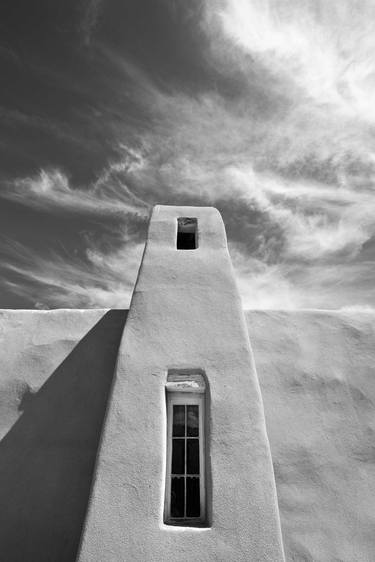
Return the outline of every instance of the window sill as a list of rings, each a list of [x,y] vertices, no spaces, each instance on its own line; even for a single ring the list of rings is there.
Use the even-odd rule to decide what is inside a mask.
[[[167,521],[168,522],[163,522],[162,527],[164,530],[179,531],[189,531],[197,532],[208,531],[212,530],[212,527],[208,526],[207,522],[199,522],[193,523],[189,521],[189,523],[183,525],[179,522]]]

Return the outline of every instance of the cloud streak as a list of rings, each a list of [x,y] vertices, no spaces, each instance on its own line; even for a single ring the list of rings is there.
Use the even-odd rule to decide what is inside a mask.
[[[195,60],[196,49],[186,51],[181,43],[176,50],[191,76],[188,86],[176,71],[177,62],[164,60],[160,76],[135,50],[115,45],[102,34],[91,33],[97,22],[99,2],[87,3],[86,36],[92,58],[104,74],[111,96],[98,100],[95,120],[103,116],[110,155],[91,181],[79,182],[65,166],[54,165],[26,175],[12,177],[3,183],[2,197],[26,208],[66,217],[77,215],[103,220],[116,219],[116,248],[91,240],[83,246],[83,263],[53,251],[28,263],[26,247],[7,254],[6,267],[14,274],[12,290],[51,306],[67,304],[68,294],[75,306],[111,306],[127,301],[141,252],[140,236],[152,204],[215,205],[220,209],[227,226],[230,249],[245,305],[254,308],[339,308],[345,306],[374,306],[375,294],[369,281],[375,258],[375,187],[374,114],[375,63],[372,56],[375,40],[370,28],[375,9],[372,2],[363,2],[361,10],[348,1],[325,2],[287,1],[220,0],[208,2],[188,22],[201,40],[200,61]],[[175,4],[172,21],[187,21],[186,12],[177,18],[182,6]],[[167,52],[166,45],[158,46],[150,57],[157,63],[157,54]],[[110,4],[100,4],[100,14],[106,19]],[[121,278],[124,268],[130,272],[121,290]],[[69,291],[58,288],[61,277]],[[38,289],[45,299],[37,299]]]
[[[83,0],[81,3],[82,12],[81,29],[83,36],[84,43],[87,45],[90,45],[92,34],[93,34],[98,23],[100,12],[101,5],[103,0]]]
[[[148,217],[148,205],[136,194],[131,191],[127,184],[127,179],[143,165],[141,156],[133,150],[122,146],[124,153],[124,158],[120,161],[109,164],[95,182],[84,188],[72,187],[67,175],[59,169],[42,170],[33,177],[16,178],[5,183],[2,197],[15,201],[27,206],[58,212],[90,214],[91,215],[115,215],[138,214],[144,218]]]
[[[0,244],[1,253],[10,258],[4,268],[5,272],[3,285],[20,296],[29,299],[36,308],[64,307],[69,308],[128,308],[143,249],[143,244],[132,243],[124,236],[123,244],[120,250],[104,253],[95,248],[87,247],[86,252],[86,261],[66,255],[52,254],[48,257],[39,257],[31,256],[28,247],[13,243]]]

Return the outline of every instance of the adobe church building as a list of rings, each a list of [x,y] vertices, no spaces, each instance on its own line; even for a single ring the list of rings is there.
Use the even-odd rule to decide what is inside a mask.
[[[129,310],[0,310],[0,560],[6,562],[241,562],[369,562],[375,560],[375,314],[331,311],[243,311],[237,289],[221,217],[215,208],[156,206],[151,217],[146,246]]]

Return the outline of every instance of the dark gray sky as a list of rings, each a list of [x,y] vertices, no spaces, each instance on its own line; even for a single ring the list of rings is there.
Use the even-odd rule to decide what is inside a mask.
[[[372,308],[375,302],[374,266],[375,204],[375,56],[375,4],[370,0],[309,1],[305,0],[63,0],[2,0],[0,8],[0,270],[0,308],[127,307],[143,249],[148,215],[153,204],[215,205],[221,212],[226,223],[231,255],[246,308]]]

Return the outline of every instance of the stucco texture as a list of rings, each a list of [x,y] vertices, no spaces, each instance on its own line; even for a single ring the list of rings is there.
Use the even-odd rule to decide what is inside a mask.
[[[374,313],[298,312],[250,311],[246,316],[261,389],[275,473],[286,559],[291,562],[373,562],[375,549],[375,476],[374,437],[375,413],[375,317]],[[89,500],[94,463],[126,313],[122,311],[60,311],[0,311],[0,559],[9,562],[74,562]],[[112,560],[109,547],[102,560]],[[224,560],[219,546],[215,560]],[[108,509],[119,509],[115,502]]]
[[[95,459],[126,312],[101,310],[89,311],[60,310],[56,311],[5,311],[0,311],[0,546],[0,561],[5,562],[71,562],[75,560],[88,501]]]
[[[117,562],[128,561],[167,562],[214,561],[233,562],[248,561],[279,562],[284,561],[275,484],[261,398],[243,312],[227,248],[224,226],[217,210],[212,208],[156,207],[151,218],[146,247],[123,335],[108,413],[101,444],[79,558],[80,562]],[[166,474],[166,402],[165,393],[168,369],[203,369],[208,385],[208,402],[209,432],[207,443],[208,519],[204,528],[165,525],[163,518]],[[198,250],[176,250],[177,221],[178,217],[195,217],[198,222]]]
[[[297,562],[371,562],[375,559],[375,339],[375,317],[374,313],[304,312],[254,312],[247,312],[248,327],[263,397],[268,435],[270,441],[276,480],[286,560]]]

